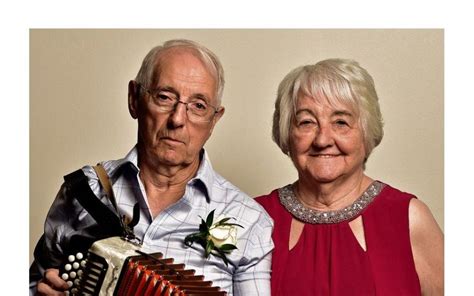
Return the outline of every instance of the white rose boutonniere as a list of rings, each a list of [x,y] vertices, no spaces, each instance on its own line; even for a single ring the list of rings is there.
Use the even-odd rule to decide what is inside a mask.
[[[229,221],[235,218],[223,218],[214,223],[214,214],[215,210],[210,212],[205,221],[201,217],[201,223],[199,226],[199,232],[193,233],[187,236],[184,241],[185,245],[190,246],[195,242],[197,242],[205,249],[205,258],[209,258],[210,253],[223,259],[223,260],[227,266],[229,262],[225,254],[229,254],[232,250],[237,249],[236,245],[237,241],[237,227],[244,228],[240,225],[235,223],[230,223]]]
[[[229,244],[235,245],[237,241],[237,230],[236,226],[225,226],[221,225],[219,226],[211,227],[209,231],[210,235],[210,239],[211,239],[216,247],[221,247],[222,245]]]

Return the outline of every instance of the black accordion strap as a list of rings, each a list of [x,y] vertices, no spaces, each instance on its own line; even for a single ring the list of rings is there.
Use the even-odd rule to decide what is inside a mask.
[[[105,191],[107,197],[110,201],[114,208],[117,214],[120,216],[120,212],[117,205],[114,192],[108,176],[103,166],[99,163],[95,166],[93,166],[94,171],[95,171],[99,181],[102,187]],[[125,229],[125,225],[123,224],[123,220],[121,217],[119,220],[122,229]]]
[[[117,205],[115,195],[109,178],[103,166],[99,163],[93,167],[98,177],[100,183],[105,191],[107,196],[116,210],[116,213],[120,215],[120,212]],[[131,218],[124,216],[120,219],[121,226],[126,232],[133,233],[133,227],[138,223],[140,214],[139,211],[140,211],[139,204],[135,203],[133,210],[133,217]]]
[[[85,175],[81,168],[76,171],[65,176],[64,177],[69,196],[77,199],[81,205],[101,227],[109,236],[119,236],[123,234],[123,230],[120,218],[104,204],[99,200],[91,189],[88,183],[88,179]]]

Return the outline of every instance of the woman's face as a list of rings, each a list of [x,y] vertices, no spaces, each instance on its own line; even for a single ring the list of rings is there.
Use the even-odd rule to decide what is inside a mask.
[[[364,144],[363,133],[357,116],[351,107],[342,105],[332,106],[324,99],[316,101],[313,97],[301,95],[298,100],[295,117],[291,125],[290,134],[290,155],[300,177],[313,181],[324,183],[343,180],[363,173],[363,165],[366,152]]]

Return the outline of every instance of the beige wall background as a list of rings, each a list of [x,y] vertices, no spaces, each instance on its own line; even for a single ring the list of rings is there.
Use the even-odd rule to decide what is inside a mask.
[[[415,194],[428,205],[442,228],[444,224],[444,131],[443,103],[444,87],[444,30],[378,30],[372,29],[326,30],[256,30],[252,29],[172,30],[59,30],[35,29],[30,32],[30,262],[34,247],[42,232],[45,216],[62,182],[62,176],[87,164],[94,164],[102,160],[122,158],[136,142],[136,122],[129,116],[127,106],[127,84],[136,74],[143,58],[152,47],[172,38],[192,39],[206,45],[219,56],[225,69],[226,79],[223,102],[227,110],[206,146],[215,169],[236,185],[252,196],[269,193],[273,189],[294,181],[297,175],[290,161],[271,140],[271,121],[277,86],[284,76],[295,67],[333,57],[356,59],[374,78],[385,123],[385,135],[380,146],[376,148],[367,163],[366,174],[401,189]]]

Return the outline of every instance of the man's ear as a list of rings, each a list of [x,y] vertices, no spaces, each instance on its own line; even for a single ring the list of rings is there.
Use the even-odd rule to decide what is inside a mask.
[[[137,82],[133,80],[131,80],[128,85],[128,106],[129,112],[131,116],[133,119],[137,119],[138,113],[138,111],[139,89],[138,91],[139,86]]]
[[[216,114],[215,113],[214,120],[214,126],[217,123],[224,114],[225,112],[225,107],[221,106]]]
[[[212,126],[210,130],[210,134],[212,133],[213,129],[217,123],[224,114],[225,112],[225,108],[222,106],[220,106],[218,111],[215,115],[212,121]]]

